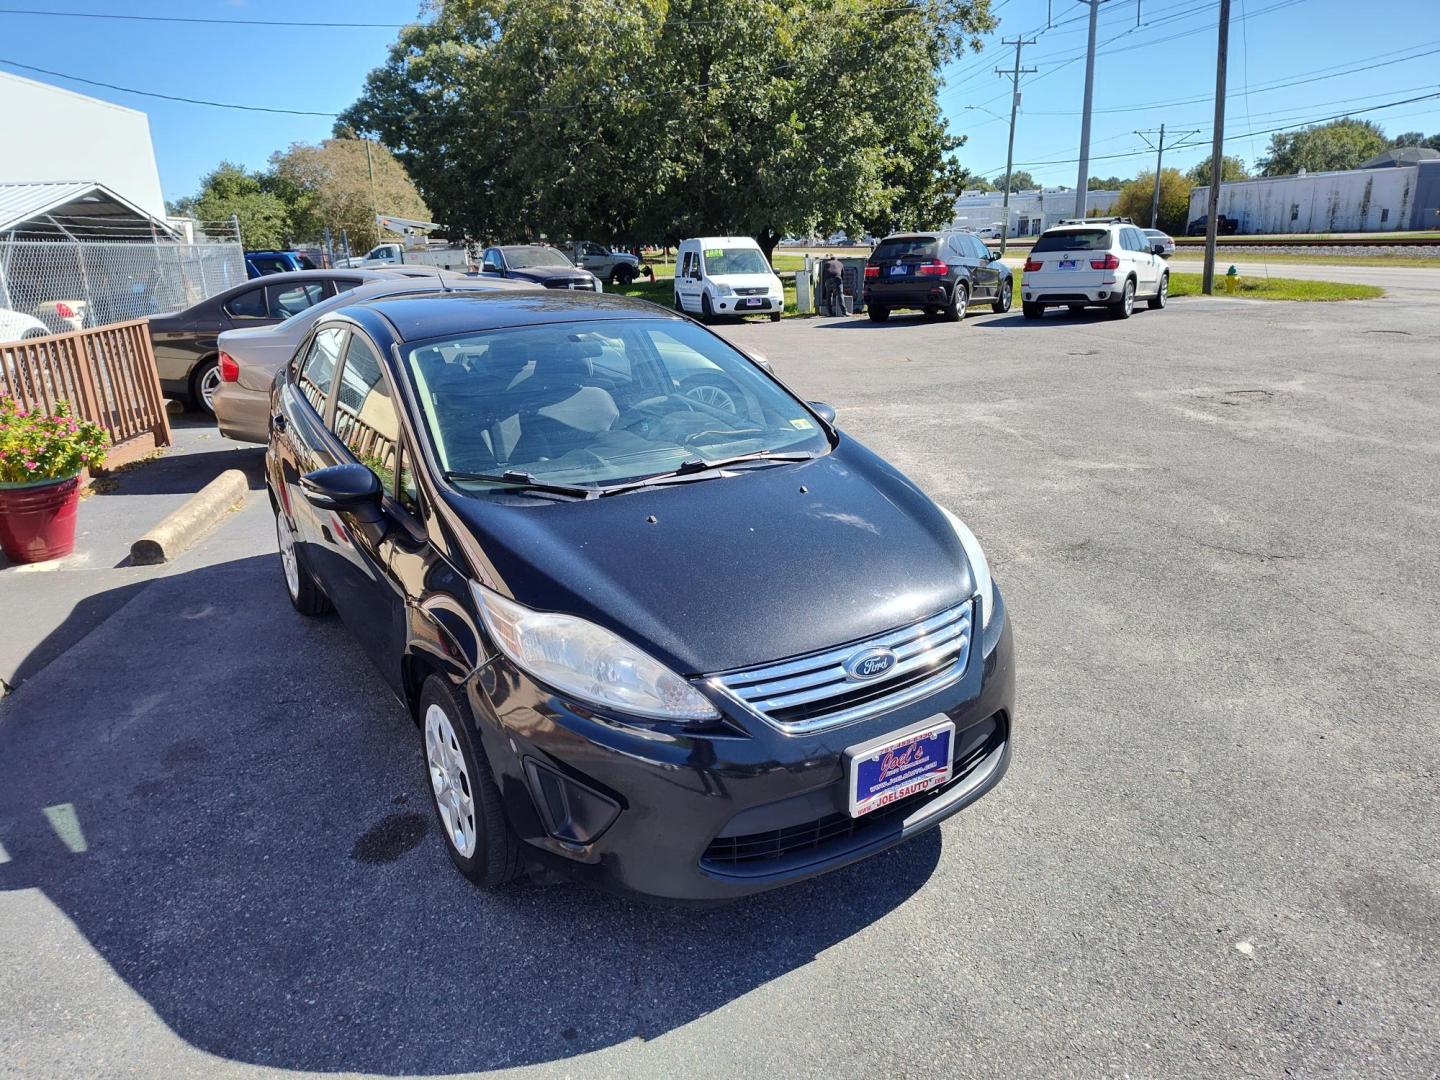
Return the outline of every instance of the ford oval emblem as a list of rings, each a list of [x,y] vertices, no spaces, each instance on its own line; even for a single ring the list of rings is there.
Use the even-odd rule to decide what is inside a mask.
[[[897,662],[896,654],[888,648],[876,647],[861,651],[850,657],[843,666],[848,678],[852,680],[863,681],[880,677],[890,671]]]

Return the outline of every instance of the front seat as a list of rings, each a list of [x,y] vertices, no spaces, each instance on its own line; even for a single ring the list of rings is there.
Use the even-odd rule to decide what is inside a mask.
[[[532,375],[517,387],[525,395],[520,410],[520,436],[509,458],[517,464],[558,458],[567,453],[589,447],[597,433],[609,431],[619,417],[619,410],[609,391],[588,383],[593,376],[592,356],[600,351],[597,344],[567,340],[540,343],[527,350],[535,365]]]

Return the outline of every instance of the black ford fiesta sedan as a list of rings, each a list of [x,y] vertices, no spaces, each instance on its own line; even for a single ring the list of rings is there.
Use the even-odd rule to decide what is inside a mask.
[[[287,591],[303,615],[336,610],[415,718],[436,812],[453,861],[474,882],[494,886],[534,867],[558,868],[597,884],[674,900],[722,900],[797,881],[856,861],[935,825],[986,793],[1008,768],[1015,683],[1006,610],[975,536],[902,474],[834,426],[832,409],[798,399],[763,366],[694,321],[642,302],[569,292],[430,295],[359,302],[321,318],[276,381],[266,468]]]

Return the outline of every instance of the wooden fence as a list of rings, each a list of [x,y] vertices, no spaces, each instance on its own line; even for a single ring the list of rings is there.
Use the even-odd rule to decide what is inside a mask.
[[[119,467],[171,442],[171,434],[146,319],[139,319],[95,328],[0,344],[0,395],[16,398],[23,409],[53,412],[58,401],[67,400],[77,416],[97,423],[109,433],[113,445],[106,458],[107,468]]]

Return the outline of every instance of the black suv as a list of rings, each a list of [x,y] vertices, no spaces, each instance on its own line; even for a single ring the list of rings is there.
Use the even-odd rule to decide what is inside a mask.
[[[990,303],[996,312],[1007,312],[1011,308],[1013,285],[1011,273],[973,232],[942,231],[896,234],[885,237],[870,255],[865,270],[864,298],[871,321],[884,322],[896,308],[920,309],[932,317],[943,314],[948,321],[961,321],[971,302]]]

